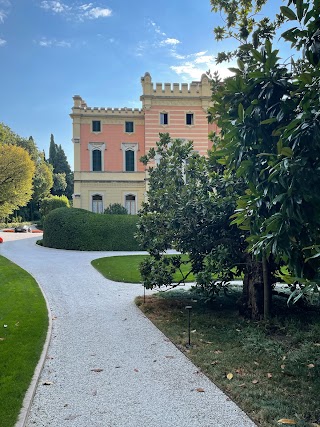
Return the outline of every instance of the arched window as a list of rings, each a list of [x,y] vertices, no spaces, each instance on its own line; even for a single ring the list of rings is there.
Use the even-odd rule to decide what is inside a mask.
[[[97,194],[92,196],[92,212],[97,213],[103,213],[103,199],[101,195],[100,195]]]
[[[94,149],[92,152],[92,171],[102,171],[102,154],[100,149]]]
[[[134,171],[135,169],[135,154],[133,150],[126,150],[125,155],[125,171]]]
[[[136,196],[130,194],[125,196],[125,206],[127,210],[128,214],[135,215],[136,213]]]

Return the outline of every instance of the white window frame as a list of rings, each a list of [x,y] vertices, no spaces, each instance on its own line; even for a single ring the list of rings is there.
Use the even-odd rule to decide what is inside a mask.
[[[101,212],[95,212],[98,213],[104,213],[105,205],[105,198],[103,193],[98,191],[92,191],[91,193],[90,191],[89,204],[90,202],[89,210],[92,212],[94,212],[93,207],[93,197],[95,196],[99,196],[101,197],[102,207]]]
[[[90,172],[103,172],[104,170],[104,152],[106,148],[106,147],[105,143],[99,142],[91,142],[88,144],[88,148],[90,155]],[[93,171],[93,151],[95,150],[100,150],[101,152],[101,171]]]
[[[128,211],[128,214],[135,215],[137,214],[138,207],[137,209],[138,203],[138,197],[136,192],[128,192],[124,194],[124,206],[127,210],[126,203],[126,197],[129,196],[134,196],[135,198],[135,212],[133,213],[129,213]]]
[[[129,173],[136,172],[137,170],[137,159],[138,143],[122,143],[121,145],[121,149],[123,153],[123,172],[127,172]],[[126,151],[133,151],[134,153],[134,171],[126,171]]]
[[[159,122],[160,126],[161,126],[165,127],[169,125],[169,113],[166,111],[161,111],[159,114]],[[167,116],[167,123],[162,123],[163,120],[164,122],[164,117],[165,113]]]

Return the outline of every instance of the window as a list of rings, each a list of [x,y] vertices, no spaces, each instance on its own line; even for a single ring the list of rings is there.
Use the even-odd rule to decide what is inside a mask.
[[[187,113],[186,116],[186,125],[193,125],[194,123],[194,117],[193,113]]]
[[[168,113],[160,113],[160,124],[163,125],[168,125]]]
[[[102,171],[102,155],[101,150],[97,149],[94,149],[92,152],[92,171]]]
[[[130,194],[125,196],[125,206],[127,210],[128,214],[135,215],[136,213],[136,196]]]
[[[135,170],[135,154],[133,150],[126,150],[125,153],[125,171],[130,172]]]
[[[106,147],[105,143],[101,142],[90,142],[88,145],[88,149],[90,157],[90,171],[93,171],[100,172],[104,171],[104,155],[106,148]]]
[[[101,121],[92,121],[92,132],[101,132]]]
[[[128,172],[133,172],[137,170],[137,159],[138,143],[132,143],[124,142],[122,143],[121,144],[121,148],[123,152],[123,171]]]
[[[101,195],[96,194],[92,196],[92,212],[97,213],[103,213],[103,200]]]
[[[132,121],[126,121],[125,124],[125,132],[128,133],[133,133],[134,131],[134,122]]]

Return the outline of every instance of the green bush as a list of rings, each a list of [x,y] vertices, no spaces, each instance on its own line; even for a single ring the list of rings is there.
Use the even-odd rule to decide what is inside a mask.
[[[65,207],[70,207],[69,201],[67,197],[65,196],[50,196],[45,198],[41,201],[41,203],[40,212],[42,216],[45,216],[50,212],[55,209]]]
[[[105,214],[120,215],[127,215],[128,213],[126,208],[119,203],[113,203],[115,204],[110,204],[104,211]]]
[[[138,217],[131,215],[103,215],[90,212],[82,209],[72,208],[60,208],[54,210],[47,215],[44,221],[44,225],[43,246],[61,249],[79,250],[116,251],[135,251],[141,249],[134,238]]]

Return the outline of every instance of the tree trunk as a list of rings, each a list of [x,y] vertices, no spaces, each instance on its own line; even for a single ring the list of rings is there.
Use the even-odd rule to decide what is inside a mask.
[[[262,263],[252,259],[251,255],[248,254],[246,258],[246,263],[247,265],[244,277],[243,284],[243,293],[240,299],[240,313],[245,316],[254,320],[262,320],[264,315],[264,289],[263,270]]]

